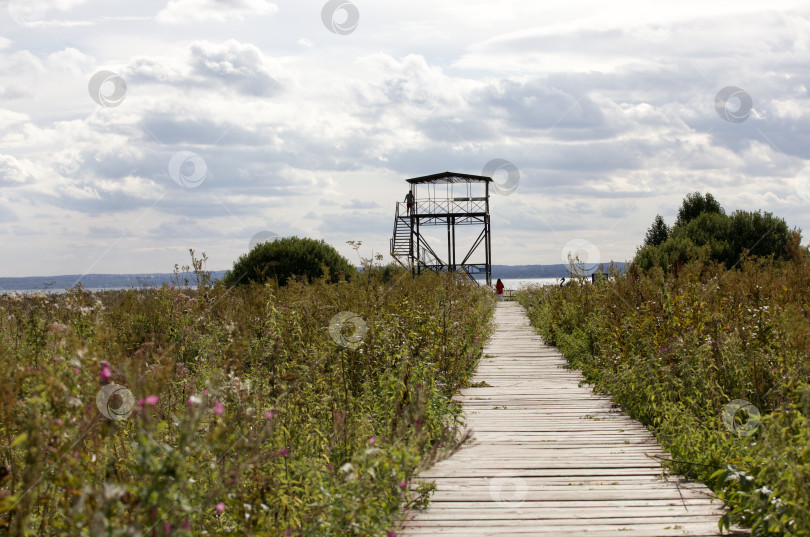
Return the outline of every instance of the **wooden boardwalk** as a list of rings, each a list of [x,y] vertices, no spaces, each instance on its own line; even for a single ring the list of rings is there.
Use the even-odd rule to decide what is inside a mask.
[[[456,454],[420,474],[418,480],[435,481],[438,487],[425,511],[409,511],[399,536],[449,535],[470,537],[487,536],[568,535],[653,537],[675,535],[717,536],[722,505],[705,486],[671,477],[664,481],[660,464],[652,456],[665,456],[651,434],[640,424],[612,406],[610,398],[593,394],[578,372],[564,369],[565,359],[533,332],[522,307],[517,302],[500,302],[495,315],[496,331],[485,349],[474,382],[485,381],[492,387],[467,388],[460,397],[465,409],[467,426],[474,432],[473,442],[461,448]]]

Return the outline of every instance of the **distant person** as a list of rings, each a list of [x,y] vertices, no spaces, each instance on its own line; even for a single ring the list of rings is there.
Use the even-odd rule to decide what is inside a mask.
[[[497,279],[496,285],[495,286],[496,292],[501,301],[503,301],[504,300],[503,295],[504,285],[501,280],[502,279]]]
[[[408,191],[408,192],[405,197],[405,201],[407,205],[407,214],[409,215],[411,214],[414,201],[414,197],[412,191]]]

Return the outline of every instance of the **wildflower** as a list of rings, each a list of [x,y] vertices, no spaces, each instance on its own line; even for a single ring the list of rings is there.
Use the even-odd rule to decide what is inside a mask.
[[[186,518],[183,523],[182,528],[187,531],[190,531],[190,523],[188,518]]]
[[[79,374],[80,372],[78,368],[73,368],[73,370],[75,374]]]
[[[217,401],[215,404],[214,409],[214,413],[218,416],[222,416],[224,412],[224,407],[221,402]]]
[[[191,395],[188,399],[186,404],[190,406],[193,405],[198,404],[202,401],[200,397],[195,395]]]
[[[397,537],[397,533],[394,531],[388,531],[387,533],[387,537]]]
[[[99,374],[102,380],[106,382],[110,379],[112,375],[111,371],[108,366],[104,366],[102,370],[101,370]]]
[[[224,510],[225,510],[225,506],[224,502],[221,501],[216,504],[216,512],[218,516],[223,514]]]
[[[171,529],[170,523],[166,522],[168,523],[164,523],[163,528],[163,529],[165,533],[169,533]]]
[[[408,486],[408,482],[406,481],[400,481],[398,484],[399,487],[404,489],[405,488]]]
[[[264,414],[264,417],[269,420],[273,418],[274,416],[274,412],[270,411],[269,411]]]
[[[285,447],[278,452],[277,455],[283,457],[287,455],[289,451],[288,452],[288,448]]]
[[[376,436],[372,436],[369,440],[369,444],[372,445],[376,442]]]
[[[145,401],[147,405],[153,406],[157,404],[160,398],[156,395],[151,395],[146,398]]]

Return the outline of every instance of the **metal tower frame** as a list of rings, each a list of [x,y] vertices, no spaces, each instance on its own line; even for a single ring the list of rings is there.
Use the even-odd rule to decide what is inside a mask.
[[[489,186],[493,181],[491,177],[449,172],[408,179],[410,191],[414,198],[413,210],[409,213],[404,202],[396,203],[394,234],[390,242],[391,254],[399,263],[410,268],[414,274],[420,274],[424,270],[462,272],[475,281],[473,275],[485,273],[487,285],[491,285],[491,235],[489,205]],[[456,253],[456,225],[481,226],[481,231],[470,248],[459,263]],[[426,226],[447,226],[447,257],[445,261],[430,244],[422,232]],[[468,262],[482,244],[484,249],[484,263]],[[483,185],[484,196],[473,196],[473,185]],[[437,185],[445,185],[446,197],[436,196]],[[456,195],[462,187],[465,195]],[[402,258],[407,259],[407,264],[402,262]],[[420,196],[425,190],[427,195]]]

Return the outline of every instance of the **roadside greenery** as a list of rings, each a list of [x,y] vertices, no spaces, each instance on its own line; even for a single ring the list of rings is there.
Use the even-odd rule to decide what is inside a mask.
[[[395,535],[395,520],[403,505],[425,505],[429,486],[417,491],[408,482],[417,469],[459,445],[460,408],[450,397],[471,378],[486,338],[493,302],[487,291],[446,275],[429,274],[413,279],[410,274],[371,266],[350,282],[309,275],[311,280],[233,286],[212,283],[194,258],[196,286],[90,293],[79,287],[60,295],[0,296],[0,514],[0,535],[77,536],[184,536],[211,535],[294,536]]]
[[[626,273],[594,285],[577,279],[562,287],[534,288],[517,295],[547,343],[558,346],[573,368],[580,369],[596,391],[610,394],[621,408],[650,428],[673,459],[665,464],[673,471],[705,482],[729,505],[721,525],[738,524],[752,528],[755,535],[810,536],[810,306],[810,251],[799,246],[799,236],[795,233],[785,252],[790,261],[745,257],[730,271],[722,261],[684,260],[678,271],[654,266],[643,272],[637,264]],[[718,213],[697,215],[687,226]]]

